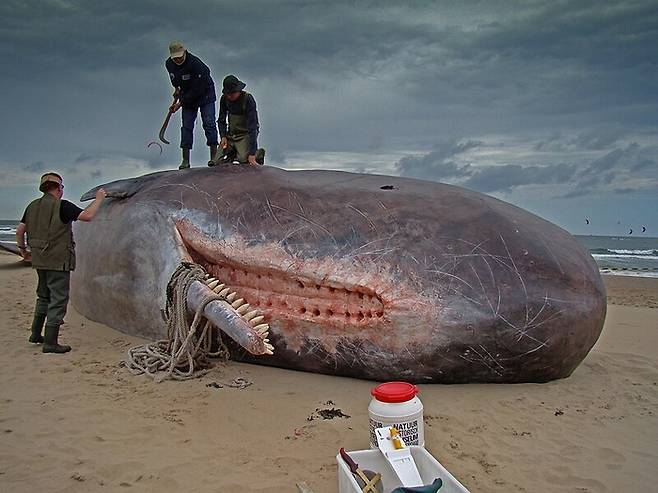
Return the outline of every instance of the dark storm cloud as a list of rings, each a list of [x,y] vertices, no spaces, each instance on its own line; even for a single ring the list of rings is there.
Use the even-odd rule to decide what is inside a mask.
[[[608,149],[616,143],[628,133],[624,129],[617,127],[605,127],[592,129],[579,133],[574,136],[566,135],[560,132],[555,132],[546,138],[534,144],[533,149],[540,152],[562,152],[567,151],[590,150],[602,151]]]
[[[30,172],[37,173],[41,172],[45,169],[45,165],[43,161],[35,161],[35,162],[28,164],[24,166],[23,167],[24,170]]]
[[[625,151],[621,149],[616,149],[595,160],[591,163],[586,171],[588,173],[598,173],[609,169],[613,167],[618,164],[621,158],[625,155]]]
[[[158,169],[164,162],[161,151],[163,145],[156,142],[154,145],[147,147],[146,152],[134,153],[128,153],[119,151],[113,152],[106,152],[93,154],[89,153],[84,153],[75,158],[72,164],[67,166],[68,171],[75,172],[86,167],[107,165],[109,163],[124,163],[128,161],[139,162],[151,169]],[[102,175],[92,172],[92,177],[96,178]]]
[[[623,129],[619,128],[604,128],[584,132],[572,139],[572,143],[578,147],[585,149],[596,150],[603,150],[616,143],[625,133]]]
[[[9,1],[0,8],[4,26],[1,35],[4,56],[12,55],[19,46],[24,66],[40,71],[60,71],[64,63],[67,74],[86,73],[93,70],[153,69],[162,63],[169,38],[184,37],[192,52],[199,49],[218,72],[233,71],[275,82],[283,92],[322,90],[352,80],[375,78],[390,83],[389,92],[402,90],[418,104],[427,101],[442,103],[451,112],[469,102],[482,112],[519,110],[515,105],[525,102],[527,113],[539,108],[538,118],[545,113],[556,114],[556,106],[573,111],[593,111],[592,100],[603,95],[610,106],[636,101],[643,95],[655,104],[655,85],[645,77],[655,72],[655,67],[646,66],[648,44],[658,36],[653,28],[658,18],[652,2],[608,2],[604,7],[597,1],[531,3],[502,15],[511,6],[503,2],[464,2],[463,6],[437,2],[245,2],[198,1],[193,6],[177,1],[115,2],[65,1]],[[248,20],[249,34],[245,36],[243,24],[230,19]],[[622,86],[610,87],[610,83],[627,82]],[[426,113],[428,105],[416,109]],[[613,87],[625,87],[622,93]]]
[[[597,127],[612,110],[627,128],[641,124],[658,104],[655,64],[648,63],[647,46],[658,45],[658,33],[650,28],[657,15],[651,1],[619,2],[574,1],[536,2],[519,5],[506,2],[416,2],[318,1],[224,2],[204,0],[190,4],[173,0],[136,2],[119,0],[110,3],[74,0],[8,0],[1,4],[0,56],[12,60],[16,71],[28,75],[26,89],[40,105],[62,100],[68,106],[61,111],[49,110],[51,118],[77,122],[46,134],[74,133],[104,151],[137,145],[137,139],[147,140],[146,130],[156,131],[168,91],[163,65],[168,41],[179,37],[211,66],[217,84],[228,71],[239,74],[255,92],[263,120],[263,139],[283,151],[362,151],[404,147],[432,148],[437,136],[474,136],[490,132],[515,133],[556,128]],[[0,88],[18,102],[25,98],[9,80],[1,79]],[[595,132],[583,145],[600,146],[611,138]],[[114,142],[106,142],[104,136],[114,133]],[[92,126],[82,123],[90,118],[96,122]]]
[[[658,162],[656,159],[646,158],[641,158],[636,164],[631,167],[631,171],[634,172],[653,169],[658,169]]]
[[[395,169],[401,176],[439,181],[446,178],[457,178],[470,176],[472,172],[468,164],[460,164],[452,159],[469,150],[477,148],[482,142],[469,140],[462,142],[454,140],[436,145],[434,150],[427,154],[419,156],[406,156],[400,159],[395,165]]]
[[[655,159],[648,157],[656,155],[658,150],[654,147],[642,146],[635,142],[631,142],[624,147],[612,150],[582,167],[575,177],[573,188],[561,196],[565,198],[579,197],[594,193],[599,193],[606,190],[608,185],[618,183],[614,189],[615,193],[625,193],[629,190],[639,191],[649,187],[658,187],[658,170]],[[642,180],[635,187],[619,186],[618,181],[627,182],[633,178]]]
[[[549,162],[539,165],[511,164],[501,160],[495,164],[480,161],[484,159],[479,154],[465,155],[471,150],[483,151],[491,146],[479,141],[450,141],[439,146],[428,154],[405,156],[394,165],[399,175],[438,181],[446,181],[486,193],[509,193],[519,187],[534,185],[544,186],[561,185],[560,197],[567,198],[579,197],[608,190],[614,184],[620,190],[620,184],[628,182],[634,176],[644,178],[633,190],[642,190],[653,183],[658,187],[658,168],[655,159],[648,157],[658,155],[658,149],[632,142],[620,148],[614,148],[596,158],[575,163]],[[590,139],[573,138],[567,139],[560,135],[555,135],[532,145],[532,149],[552,147],[554,153],[557,147],[562,154],[569,154],[562,146],[568,141],[569,150],[584,150],[576,146],[576,140],[589,150]],[[515,149],[501,149],[507,158],[512,160]],[[608,145],[617,139],[607,139]]]
[[[654,52],[658,42],[658,11],[653,0],[571,0],[519,2],[498,0],[453,2],[357,1],[195,1],[163,0],[96,2],[89,0],[6,0],[0,3],[0,56],[12,66],[0,75],[3,110],[12,119],[0,135],[4,166],[16,183],[31,183],[39,170],[23,163],[44,162],[44,168],[68,169],[78,180],[111,179],[178,165],[180,116],[175,114],[167,134],[173,145],[147,149],[146,145],[156,138],[172,93],[163,65],[169,40],[180,39],[211,67],[216,84],[229,72],[245,80],[258,101],[262,132],[259,143],[267,147],[271,164],[299,163],[299,153],[336,168],[374,171],[372,154],[391,155],[385,170],[412,177],[451,181],[488,192],[514,192],[527,186],[559,187],[563,193],[586,195],[619,189],[645,190],[654,185],[658,151],[646,141],[657,131],[658,73]],[[202,135],[196,132],[193,165],[208,160]],[[502,147],[485,159],[481,155],[491,147],[480,143],[494,135]],[[640,148],[626,148],[634,140]]]
[[[405,156],[396,163],[395,169],[403,176],[439,181],[446,180],[482,192],[508,192],[517,187],[527,185],[542,185],[566,183],[573,178],[577,170],[576,166],[563,163],[554,165],[534,166],[523,166],[515,164],[486,165],[480,164],[474,165],[463,162],[463,154],[483,146],[482,142],[469,140],[447,142],[427,154],[419,156]]]
[[[629,194],[637,191],[636,190],[635,188],[617,188],[613,190],[615,191],[614,192],[618,194]]]
[[[483,192],[495,192],[499,191],[508,192],[517,187],[527,185],[535,185],[562,184],[567,182],[573,177],[576,170],[575,165],[560,164],[549,166],[528,166],[512,165],[492,166],[484,167],[476,172],[464,182],[462,186]]]
[[[75,158],[74,163],[79,164],[96,161],[97,159],[96,157],[89,153],[84,153],[79,155],[79,156]]]

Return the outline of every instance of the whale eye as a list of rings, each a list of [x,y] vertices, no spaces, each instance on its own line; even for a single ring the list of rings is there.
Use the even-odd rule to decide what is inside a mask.
[[[379,188],[382,190],[391,190],[398,189],[395,186],[391,185],[384,185]]]

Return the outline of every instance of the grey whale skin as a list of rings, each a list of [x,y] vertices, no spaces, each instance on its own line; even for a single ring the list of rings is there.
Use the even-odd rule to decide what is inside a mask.
[[[269,325],[274,355],[256,356],[231,343],[231,356],[237,360],[314,372],[376,380],[404,380],[419,383],[504,382],[543,382],[569,376],[597,341],[605,319],[607,296],[593,257],[568,232],[535,215],[487,195],[449,185],[405,178],[331,171],[287,171],[274,167],[231,166],[216,168],[161,172],[103,185],[112,198],[102,206],[95,221],[75,228],[79,264],[72,281],[72,303],[81,314],[124,332],[153,339],[165,337],[162,311],[167,281],[182,260],[195,261],[261,311]],[[82,200],[93,198],[93,189]]]

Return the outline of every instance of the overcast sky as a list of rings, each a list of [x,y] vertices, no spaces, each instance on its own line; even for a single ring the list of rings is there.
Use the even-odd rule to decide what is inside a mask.
[[[210,67],[217,86],[228,72],[238,75],[257,100],[261,121],[261,144],[268,149],[268,163],[290,169],[320,168],[400,175],[455,184],[487,193],[530,210],[577,234],[617,234],[646,225],[651,236],[658,236],[658,4],[655,0],[589,1],[359,1],[159,1],[3,0],[0,4],[0,93],[3,99],[0,144],[0,219],[19,217],[43,171],[58,170],[64,175],[67,197],[73,201],[95,184],[177,166],[180,162],[179,137],[180,114],[175,115],[167,134],[172,143],[160,157],[157,147],[145,148],[156,137],[173,92],[163,65],[170,40],[180,40]],[[205,166],[208,152],[198,120],[192,166]]]

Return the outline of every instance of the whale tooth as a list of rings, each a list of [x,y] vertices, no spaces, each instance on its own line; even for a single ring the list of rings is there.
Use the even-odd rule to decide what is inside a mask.
[[[257,316],[249,320],[249,321],[252,326],[252,327],[256,327],[258,325],[263,321],[265,317],[262,315],[258,316]]]
[[[241,306],[236,310],[240,315],[244,316],[248,311],[250,307],[251,306],[247,303],[245,303],[245,304]]]
[[[216,279],[213,277],[209,277],[204,281],[206,285],[208,285],[215,281]]]
[[[265,324],[261,324],[254,327],[254,330],[261,333],[265,332],[269,330],[269,326],[266,322]]]
[[[235,309],[239,308],[245,301],[243,298],[239,298],[241,299],[236,300],[231,303],[232,307]]]
[[[274,348],[275,347],[268,343],[265,343],[265,348],[268,349],[268,350],[273,352]]]
[[[226,297],[227,301],[232,302],[236,299],[238,293],[232,292]]]
[[[220,284],[213,288],[213,291],[218,294],[225,288],[225,284]]]
[[[224,288],[218,293],[220,296],[227,297],[227,296],[230,292],[230,288]]]
[[[255,317],[258,315],[258,310],[254,310],[245,314],[243,317],[245,320],[250,321]]]
[[[213,280],[207,283],[207,286],[212,290],[218,285],[220,284],[220,281],[216,279],[213,278]]]
[[[265,352],[263,353],[269,355],[273,355],[273,351],[266,348]]]
[[[270,342],[269,338],[266,337],[262,339],[264,343],[269,344]]]

